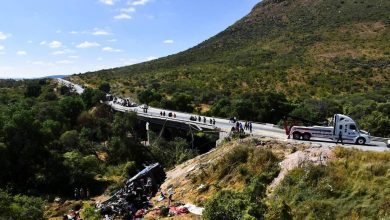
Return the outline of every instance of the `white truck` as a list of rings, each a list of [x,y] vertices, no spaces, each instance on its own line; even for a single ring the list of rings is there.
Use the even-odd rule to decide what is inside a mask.
[[[334,140],[334,141],[338,140],[341,131],[342,139],[344,143],[353,143],[357,144],[362,145],[370,143],[371,139],[370,134],[367,132],[359,129],[355,121],[349,117],[341,114],[335,114],[332,121],[331,125],[329,127],[321,126],[314,126],[310,127],[300,126],[294,126],[289,130],[289,135],[292,135],[293,139],[298,139],[309,140],[313,137],[318,138],[324,138]]]

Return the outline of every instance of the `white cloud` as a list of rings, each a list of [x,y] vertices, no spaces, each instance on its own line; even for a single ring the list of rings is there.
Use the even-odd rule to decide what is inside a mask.
[[[104,59],[100,57],[96,59],[98,60],[96,61],[102,61]]]
[[[32,40],[28,40],[27,43],[30,44],[34,42]]]
[[[8,36],[2,32],[0,32],[0,40],[4,40],[8,38]]]
[[[68,33],[72,34],[78,34],[79,32],[73,30]]]
[[[93,33],[91,34],[94,35],[99,35],[97,36],[102,35],[111,35],[111,33],[110,33],[105,30],[95,28]]]
[[[165,44],[173,44],[175,42],[172,40],[166,40],[162,42]]]
[[[128,13],[134,12],[137,10],[133,7],[128,7],[130,8],[124,8],[120,9],[121,12]]]
[[[130,4],[134,6],[140,5],[144,5],[150,1],[148,0],[136,0],[130,3]]]
[[[146,61],[149,61],[157,59],[158,58],[154,56],[150,56],[146,58]]]
[[[76,47],[79,48],[85,48],[98,47],[101,45],[95,42],[91,42],[85,41],[84,42],[77,45]]]
[[[112,0],[100,0],[101,3],[108,5],[114,5],[114,2],[116,1]]]
[[[129,15],[124,13],[122,13],[113,17],[115,18],[113,19],[120,20],[129,20],[133,18]]]
[[[65,54],[65,51],[61,51],[63,50],[59,51],[55,51],[51,54],[54,55],[60,55]]]
[[[50,48],[60,48],[62,45],[62,43],[58,41],[53,41],[48,44]]]
[[[71,55],[73,56],[68,56],[68,58],[73,59],[78,59],[79,57],[80,56]]]
[[[58,61],[55,63],[60,64],[71,64],[75,62],[68,60],[60,60],[62,61]]]
[[[5,47],[1,45],[0,46],[0,51],[4,50]]]
[[[101,49],[103,50],[101,51],[110,52],[121,52],[121,50],[120,49],[116,49],[109,47],[105,47]]]
[[[53,52],[52,55],[59,55],[68,54],[74,52],[73,50],[65,49],[63,50],[58,50]]]
[[[17,51],[17,53],[16,54],[20,56],[24,56],[28,54],[27,53],[26,51]]]
[[[42,61],[32,61],[31,63],[34,65],[43,65],[46,64]]]
[[[108,40],[108,42],[116,42],[118,40],[116,39],[112,39]]]
[[[40,45],[46,45],[47,42],[46,41],[42,41],[41,40]]]

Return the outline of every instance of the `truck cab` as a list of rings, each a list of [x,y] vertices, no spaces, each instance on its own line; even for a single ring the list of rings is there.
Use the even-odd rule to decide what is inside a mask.
[[[330,125],[328,126],[314,126],[310,127],[304,126],[294,126],[287,132],[290,137],[292,135],[293,139],[298,139],[309,140],[314,137],[317,138],[323,138],[330,139],[335,141],[339,139],[341,135],[343,142],[349,143],[353,143],[361,145],[367,144],[371,141],[369,133],[359,129],[355,121],[351,118],[345,115],[339,114],[335,114]]]
[[[340,114],[335,114],[332,121],[333,125],[333,136],[336,141],[339,137],[340,133],[344,141],[358,144],[362,145],[370,142],[370,134],[367,132],[360,130],[354,120],[348,116]]]

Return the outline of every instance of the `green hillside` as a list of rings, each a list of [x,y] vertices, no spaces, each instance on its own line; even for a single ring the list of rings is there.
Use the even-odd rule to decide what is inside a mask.
[[[336,110],[346,113],[352,112],[343,107],[346,103],[352,106],[372,99],[375,103],[388,101],[390,92],[390,1],[382,0],[264,0],[255,6],[249,14],[219,34],[186,51],[150,62],[119,68],[88,73],[71,77],[76,81],[94,86],[106,81],[110,82],[113,91],[118,94],[135,97],[144,90],[148,90],[154,98],[139,100],[163,107],[172,107],[165,103],[181,93],[193,96],[188,99],[197,110],[207,112],[211,107],[210,114],[224,116],[235,114],[240,115],[237,111],[216,109],[229,105],[224,98],[228,97],[231,106],[248,96],[263,96],[268,92],[279,93],[286,96],[287,100],[294,105],[321,100],[337,101],[336,109],[328,109],[330,115]],[[258,118],[259,112],[249,120],[263,120],[269,118],[264,116]],[[361,95],[365,98],[357,98]]]

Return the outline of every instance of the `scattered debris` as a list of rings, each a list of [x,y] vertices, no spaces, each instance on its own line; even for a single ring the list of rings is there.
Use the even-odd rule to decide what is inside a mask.
[[[117,191],[114,195],[104,202],[97,205],[100,211],[103,216],[120,216],[124,219],[142,218],[147,212],[150,207],[149,199],[158,191],[160,185],[165,178],[165,174],[160,164],[156,163],[147,167],[132,178],[125,182],[125,187]]]
[[[202,215],[204,208],[198,207],[192,204],[187,204],[183,206],[189,210],[189,212],[190,212],[196,215]]]

